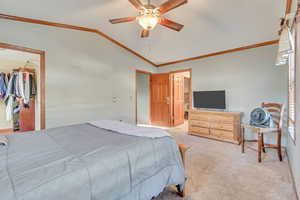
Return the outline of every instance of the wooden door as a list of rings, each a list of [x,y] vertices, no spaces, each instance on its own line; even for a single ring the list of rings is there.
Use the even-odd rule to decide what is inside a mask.
[[[184,77],[182,74],[178,73],[176,75],[176,73],[172,75],[173,84],[173,125],[176,126],[184,123]]]
[[[170,82],[169,73],[164,73],[166,74],[152,74],[151,77],[151,123],[152,125],[165,126],[171,126],[170,113]]]
[[[35,99],[33,98],[31,99],[30,100],[29,108],[25,108],[23,105],[19,105],[21,106],[20,111],[19,118],[19,122],[20,132],[30,131],[34,131],[35,129]]]

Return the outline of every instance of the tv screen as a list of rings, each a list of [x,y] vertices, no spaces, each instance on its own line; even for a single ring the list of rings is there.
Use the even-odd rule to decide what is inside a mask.
[[[194,107],[197,108],[217,109],[226,109],[225,98],[225,90],[221,90],[223,91],[197,91],[193,92],[193,99]]]

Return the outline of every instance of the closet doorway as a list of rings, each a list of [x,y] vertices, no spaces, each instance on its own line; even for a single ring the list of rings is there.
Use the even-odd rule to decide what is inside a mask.
[[[4,43],[0,43],[0,134],[17,133],[45,129],[45,55],[44,51],[36,50],[17,46]]]

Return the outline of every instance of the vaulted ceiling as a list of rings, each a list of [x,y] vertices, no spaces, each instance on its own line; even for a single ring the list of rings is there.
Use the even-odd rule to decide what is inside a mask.
[[[42,0],[1,0],[0,5],[0,13],[50,21],[98,29],[104,33],[157,64],[178,60],[210,53],[264,42],[278,39],[277,32],[279,28],[279,18],[284,16],[286,0],[191,0],[186,4],[178,8],[173,10],[166,15],[169,19],[185,25],[181,32],[176,32],[161,26],[157,26],[150,34],[150,37],[145,39],[140,38],[140,32],[141,28],[137,22],[132,22],[114,25],[110,24],[108,20],[112,18],[136,16],[138,14],[135,8],[126,0]],[[151,3],[155,5],[161,4],[163,0],[152,0]]]

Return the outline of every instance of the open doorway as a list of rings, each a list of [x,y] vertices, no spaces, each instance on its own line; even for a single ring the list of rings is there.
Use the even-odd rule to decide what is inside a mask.
[[[140,125],[164,127],[185,126],[187,129],[188,112],[191,107],[191,97],[192,93],[191,86],[191,69],[187,69],[185,70],[175,71],[167,73],[163,73],[153,74],[148,72],[137,70],[136,73],[136,124]]]
[[[136,73],[136,124],[141,125],[149,125],[151,124],[151,120],[150,113],[151,112],[150,105],[151,104],[150,99],[150,83],[151,73],[143,71],[137,70]]]
[[[171,111],[172,121],[172,125],[175,126],[186,126],[187,128],[188,113],[190,112],[188,112],[191,107],[191,92],[192,94],[191,87],[191,69],[186,69],[188,70],[183,70],[171,72],[171,91],[172,107]]]
[[[0,43],[0,133],[3,134],[39,130],[45,128],[45,105],[44,101],[45,95],[44,79],[45,75],[44,64],[44,52],[40,51],[16,46],[3,43]]]
[[[187,126],[188,112],[191,106],[191,69],[187,69],[185,70],[175,71],[167,73],[160,73],[151,75],[151,86],[150,84],[151,92],[151,96],[150,100],[151,108],[151,125],[157,126],[170,127],[185,125]]]

